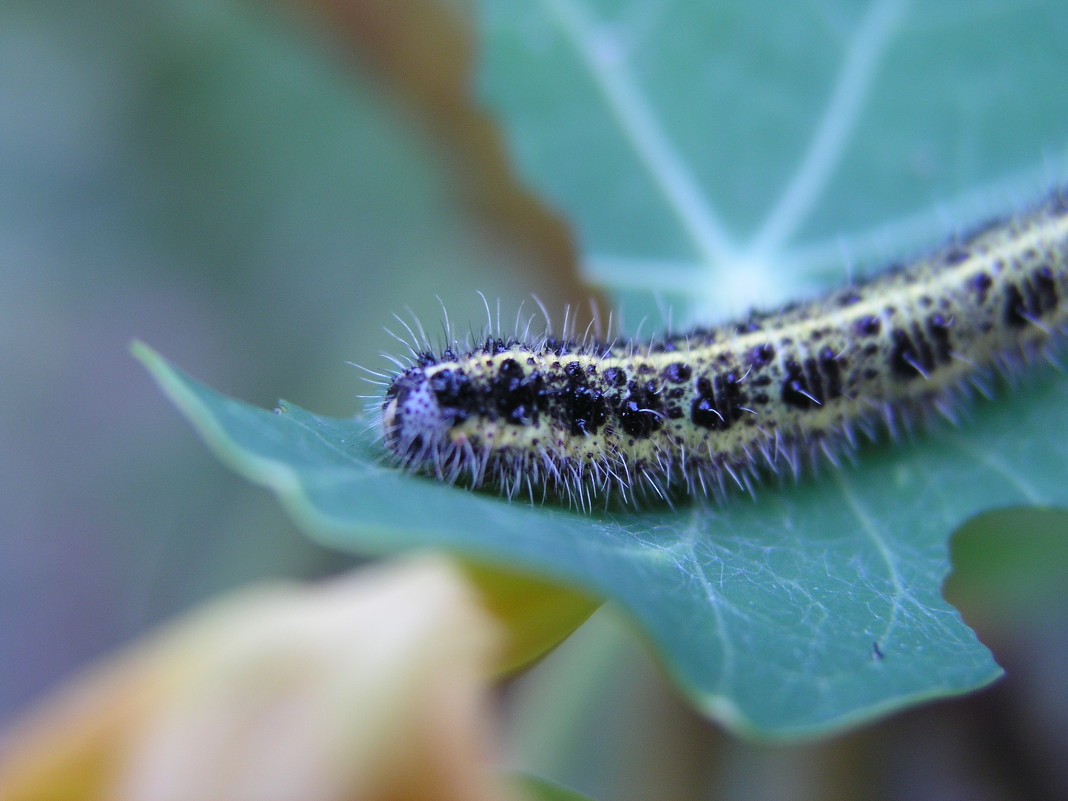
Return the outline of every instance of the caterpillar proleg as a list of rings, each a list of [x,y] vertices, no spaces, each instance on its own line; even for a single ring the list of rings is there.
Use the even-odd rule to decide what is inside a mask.
[[[494,336],[466,347],[454,344],[440,352],[414,348],[412,362],[391,378],[380,409],[385,445],[399,464],[449,482],[494,486],[507,496],[556,497],[581,508],[616,495],[627,501],[688,493],[721,496],[732,484],[748,490],[756,476],[786,466],[795,473],[809,458],[851,447],[856,429],[872,432],[934,409],[951,410],[958,389],[996,369],[1047,354],[1068,324],[1068,192],[1057,192],[1032,210],[998,221],[909,264],[897,266],[813,300],[750,315],[732,323],[638,341],[595,342],[545,336],[534,341]]]

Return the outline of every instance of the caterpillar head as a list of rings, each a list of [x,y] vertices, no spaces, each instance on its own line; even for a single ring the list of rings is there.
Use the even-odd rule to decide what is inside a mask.
[[[405,463],[417,464],[435,456],[452,444],[456,426],[470,415],[473,392],[464,371],[445,367],[433,371],[420,367],[410,369],[397,376],[387,391],[382,410],[382,425],[387,447]]]

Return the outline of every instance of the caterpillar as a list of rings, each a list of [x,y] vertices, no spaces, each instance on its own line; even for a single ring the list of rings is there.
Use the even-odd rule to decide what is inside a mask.
[[[1066,327],[1068,300],[1068,192],[1057,191],[1031,210],[991,223],[907,265],[896,265],[818,298],[766,312],[754,312],[736,322],[638,341],[601,342],[546,335],[534,341],[490,336],[466,348],[455,343],[439,352],[412,347],[412,359],[391,376],[381,406],[381,434],[394,461],[409,469],[473,487],[491,485],[509,498],[523,492],[533,500],[555,498],[582,508],[617,497],[627,503],[659,498],[672,502],[680,493],[722,498],[732,485],[751,492],[755,477],[787,467],[794,476],[807,461],[818,462],[854,447],[857,429],[874,437],[935,409],[952,416],[959,393],[1000,366],[1006,369],[1047,354]]]

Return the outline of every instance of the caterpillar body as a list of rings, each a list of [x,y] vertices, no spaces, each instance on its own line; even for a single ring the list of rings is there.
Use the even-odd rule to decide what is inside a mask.
[[[898,266],[814,300],[748,316],[733,323],[637,342],[580,342],[547,336],[533,342],[493,337],[462,351],[458,344],[437,353],[413,349],[413,364],[391,377],[380,412],[385,445],[401,465],[452,482],[494,486],[506,495],[562,499],[582,508],[617,495],[627,501],[659,496],[669,500],[680,492],[721,496],[731,484],[749,489],[756,475],[788,465],[794,474],[805,459],[851,447],[856,429],[872,432],[932,409],[951,410],[956,390],[1000,365],[1011,366],[1047,353],[1068,323],[1068,193],[1058,192],[1033,210],[989,225],[906,266]]]

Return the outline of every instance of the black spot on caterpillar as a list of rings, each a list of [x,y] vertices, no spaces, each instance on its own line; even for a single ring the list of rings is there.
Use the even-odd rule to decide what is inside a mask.
[[[897,266],[820,298],[715,327],[640,341],[595,342],[545,336],[535,341],[490,337],[476,346],[448,348],[439,353],[413,348],[412,363],[390,377],[380,412],[385,445],[399,464],[449,482],[494,486],[506,495],[561,499],[583,508],[617,494],[626,501],[688,493],[721,496],[731,484],[749,490],[756,475],[788,465],[794,475],[805,461],[852,446],[857,428],[875,436],[881,423],[893,430],[901,421],[937,408],[950,415],[957,390],[998,366],[1012,366],[1048,353],[1068,319],[1068,202],[1061,192],[1030,211],[999,221],[906,266]]]

